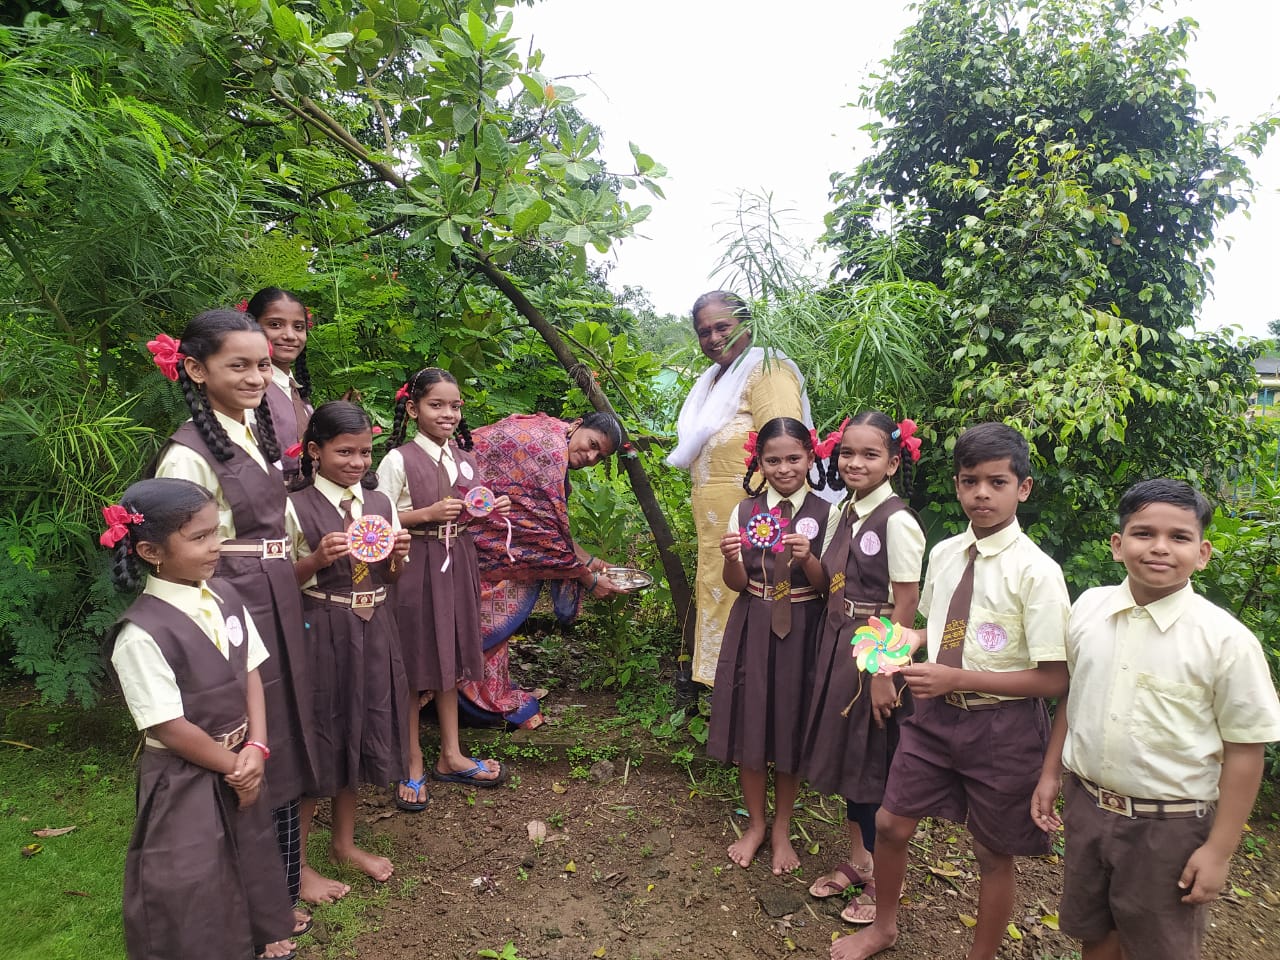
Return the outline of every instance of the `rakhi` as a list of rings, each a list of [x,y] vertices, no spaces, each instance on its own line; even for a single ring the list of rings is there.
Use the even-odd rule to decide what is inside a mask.
[[[372,514],[365,514],[354,521],[348,531],[348,545],[352,556],[359,560],[368,564],[379,562],[391,554],[394,547],[394,533],[391,523],[383,517]]]
[[[483,486],[474,486],[463,497],[465,509],[474,517],[481,518],[489,516],[494,510],[496,506],[496,497],[490,488]],[[513,529],[509,518],[504,516],[503,520],[507,529],[505,548],[509,561],[514,564],[516,562],[511,550],[513,535]]]
[[[853,653],[859,670],[871,674],[891,675],[898,672],[911,661],[911,649],[901,627],[884,617],[871,617],[865,626],[857,628],[850,640],[853,645]]]

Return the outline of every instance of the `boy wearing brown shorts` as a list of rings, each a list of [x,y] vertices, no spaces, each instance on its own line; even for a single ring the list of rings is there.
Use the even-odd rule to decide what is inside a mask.
[[[929,618],[926,631],[907,631],[914,648],[927,642],[930,661],[902,669],[914,699],[914,715],[904,720],[877,821],[876,860],[877,916],[865,932],[836,940],[831,949],[832,960],[864,960],[896,943],[897,917],[910,840],[921,817],[942,817],[968,826],[981,876],[977,924],[968,960],[993,960],[1012,914],[1015,892],[1014,856],[1048,853],[1048,839],[1026,812],[1037,784],[1050,729],[1041,698],[1062,696],[1068,681],[1063,639],[1070,602],[1060,568],[1019,529],[1016,514],[1032,489],[1027,441],[1006,424],[985,423],[966,430],[956,441],[954,456],[956,492],[970,523],[968,530],[939,544],[931,552],[919,609]]]
[[[1208,903],[1218,896],[1260,785],[1266,743],[1280,738],[1280,706],[1260,644],[1250,631],[1229,614],[1194,592],[1189,577],[1208,562],[1212,547],[1203,535],[1214,511],[1204,496],[1184,482],[1156,478],[1133,485],[1119,500],[1119,530],[1110,540],[1114,559],[1124,563],[1128,576],[1122,584],[1085,591],[1071,609],[1066,646],[1071,693],[1058,706],[1041,779],[1031,803],[1031,817],[1047,832],[1062,826],[1054,807],[1065,774],[1066,856],[1060,929],[1083,941],[1083,960],[1196,960],[1200,955]]]

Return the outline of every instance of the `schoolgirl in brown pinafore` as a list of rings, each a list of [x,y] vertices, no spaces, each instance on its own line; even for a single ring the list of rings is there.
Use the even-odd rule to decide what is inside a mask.
[[[244,309],[258,321],[273,348],[271,378],[265,394],[281,451],[279,463],[287,486],[292,486],[299,474],[299,457],[292,452],[296,444],[300,444],[310,418],[314,411],[310,403],[311,385],[305,354],[305,348],[311,323],[309,310],[295,294],[277,287],[265,287],[243,304]]]
[[[192,763],[149,740],[139,760],[136,821],[126,858],[123,919],[129,960],[222,960],[252,956],[253,945],[285,940],[295,926],[270,809],[264,797],[244,809],[221,774]],[[178,682],[185,718],[217,740],[238,730],[242,740],[246,714],[248,643],[232,643],[226,659],[189,616],[163,600],[144,593],[119,619],[134,624],[152,636]],[[226,622],[244,617],[243,598],[226,581],[208,581]]]

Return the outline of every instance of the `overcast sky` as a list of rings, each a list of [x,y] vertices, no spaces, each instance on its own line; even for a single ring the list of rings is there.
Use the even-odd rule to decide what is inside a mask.
[[[541,0],[534,8],[516,7],[514,32],[544,51],[546,75],[591,74],[565,81],[586,96],[579,104],[585,115],[604,129],[604,155],[613,170],[630,170],[629,139],[668,168],[664,200],[653,200],[654,211],[635,237],[614,247],[611,283],[643,286],[660,312],[685,313],[697,295],[710,288],[709,276],[720,252],[719,237],[740,189],[773,192],[775,208],[791,208],[796,240],[812,240],[821,234],[831,171],[849,171],[870,146],[857,128],[870,118],[851,104],[869,73],[887,55],[900,32],[913,18],[901,3],[867,3],[844,0],[795,0],[787,5],[757,0],[651,0],[639,5],[594,0]],[[1280,93],[1275,44],[1280,32],[1280,4],[1275,0],[1185,0],[1167,4],[1166,20],[1185,14],[1200,22],[1199,36],[1191,46],[1188,67],[1192,81],[1218,98],[1205,103],[1206,112],[1241,126],[1274,106]],[[1218,244],[1213,298],[1202,308],[1201,328],[1236,324],[1249,335],[1265,336],[1267,321],[1280,316],[1276,296],[1280,226],[1280,143],[1272,143],[1264,157],[1250,164],[1258,185],[1250,219],[1238,213],[1226,221],[1219,234],[1235,238],[1229,250]],[[631,195],[634,203],[648,202],[644,191]]]

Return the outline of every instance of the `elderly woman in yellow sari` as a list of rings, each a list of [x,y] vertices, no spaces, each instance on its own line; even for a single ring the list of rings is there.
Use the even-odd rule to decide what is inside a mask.
[[[712,364],[698,379],[683,404],[677,423],[678,443],[667,462],[692,474],[692,502],[698,538],[698,558],[695,595],[696,605],[692,679],[711,687],[728,614],[737,595],[722,583],[723,560],[718,545],[734,508],[743,499],[744,445],[749,434],[774,417],[794,417],[813,427],[803,377],[795,364],[780,353],[752,346],[749,307],[738,295],[725,291],[712,291],[697,298],[691,314],[701,350]]]

